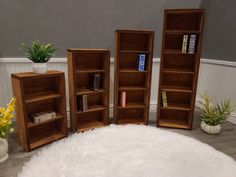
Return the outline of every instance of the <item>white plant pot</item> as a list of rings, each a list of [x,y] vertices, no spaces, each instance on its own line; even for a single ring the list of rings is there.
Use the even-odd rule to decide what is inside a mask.
[[[221,131],[221,124],[215,125],[217,126],[213,126],[206,124],[203,120],[201,123],[201,129],[205,132],[211,134],[219,134]]]
[[[8,143],[7,139],[4,139],[0,138],[0,163],[8,159]]]
[[[40,74],[48,72],[47,71],[47,63],[34,63],[32,64],[33,70],[33,72],[36,73]]]

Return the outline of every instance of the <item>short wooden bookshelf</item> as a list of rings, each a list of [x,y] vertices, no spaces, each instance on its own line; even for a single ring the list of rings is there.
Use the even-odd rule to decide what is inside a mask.
[[[21,73],[16,73],[11,75],[13,94],[16,99],[16,113],[19,141],[20,143],[26,151],[30,151],[36,148],[65,137],[68,135],[67,124],[66,104],[65,91],[65,82],[64,73],[59,71],[49,71],[44,74],[36,74],[31,72]],[[52,111],[56,113],[56,117],[52,119],[38,123],[34,123],[32,115],[36,113],[44,112],[46,111]]]

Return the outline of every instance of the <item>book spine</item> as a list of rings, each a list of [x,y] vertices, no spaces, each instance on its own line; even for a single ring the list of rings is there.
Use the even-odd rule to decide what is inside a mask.
[[[145,69],[145,54],[138,54],[137,64],[138,62],[137,67],[138,71],[144,71]]]
[[[87,112],[88,110],[87,97],[87,95],[83,95],[82,98],[83,108],[83,112]]]
[[[121,107],[126,107],[126,91],[122,91],[121,94],[120,101]]]
[[[100,86],[100,77],[101,79],[100,74],[93,74],[91,77],[91,89],[94,90],[99,90]]]
[[[165,91],[162,91],[162,103],[163,107],[167,107],[167,96]]]
[[[188,35],[184,35],[183,38],[182,49],[182,53],[186,53],[187,51]]]
[[[194,54],[195,50],[196,36],[195,34],[191,34],[190,36],[189,43],[188,53],[193,54]]]

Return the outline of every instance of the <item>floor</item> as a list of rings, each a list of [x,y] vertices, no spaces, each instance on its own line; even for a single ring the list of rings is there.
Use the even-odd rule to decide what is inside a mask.
[[[172,131],[192,137],[210,145],[219,150],[230,156],[236,160],[236,125],[233,124],[229,122],[224,123],[223,126],[223,130],[221,134],[219,135],[209,135],[201,131],[199,127],[200,121],[200,114],[198,110],[195,113],[194,118],[193,129],[192,131],[175,129],[170,129],[170,131]],[[16,177],[18,172],[21,171],[22,167],[23,164],[30,159],[30,157],[39,151],[40,149],[35,150],[29,153],[25,153],[23,152],[21,147],[18,145],[17,141],[17,137],[16,133],[11,135],[9,139],[9,153],[10,155],[8,160],[0,164],[0,177]],[[150,120],[155,120],[155,113],[150,113]],[[150,121],[150,126],[155,126],[155,122],[154,121]]]

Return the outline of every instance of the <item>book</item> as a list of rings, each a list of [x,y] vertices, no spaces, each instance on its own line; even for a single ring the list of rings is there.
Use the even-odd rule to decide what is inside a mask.
[[[183,35],[182,49],[182,51],[181,49],[182,53],[187,53],[188,37],[188,35]]]
[[[189,40],[189,42],[188,53],[193,54],[194,54],[195,48],[196,38],[196,34],[191,34]]]
[[[121,107],[126,107],[126,91],[121,91],[120,99],[120,103]]]
[[[35,123],[39,123],[43,122],[56,118],[56,112],[50,111],[46,112],[42,112],[36,113],[30,116],[33,118],[33,122]]]
[[[90,86],[92,90],[99,90],[100,88],[100,78],[101,78],[99,73],[95,73],[97,74],[93,74],[89,77],[91,77],[90,81],[91,79],[91,86]]]
[[[87,95],[82,95],[82,106],[83,112],[87,112],[88,110],[88,106]]]
[[[165,91],[162,91],[162,105],[163,107],[167,107],[167,96]]]
[[[145,69],[145,54],[138,54],[137,63],[137,70],[140,71],[144,71]]]

